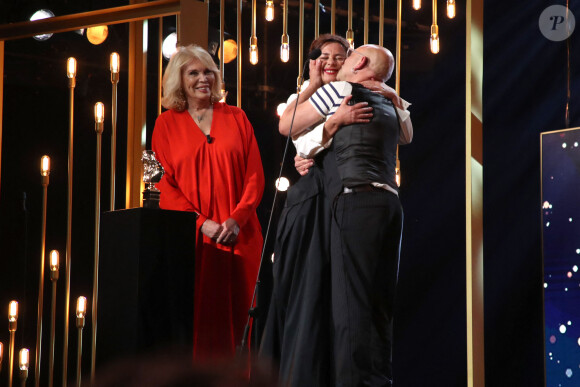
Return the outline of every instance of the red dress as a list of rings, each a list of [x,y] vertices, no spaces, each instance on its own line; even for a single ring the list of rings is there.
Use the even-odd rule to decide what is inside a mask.
[[[235,347],[240,344],[258,271],[263,240],[260,225],[255,211],[261,199],[264,186],[264,176],[258,147],[251,125],[242,109],[221,103],[214,103],[210,134],[211,144],[187,111],[181,112],[170,110],[158,116],[153,134],[152,145],[158,161],[163,165],[165,173],[161,181],[156,185],[161,191],[160,207],[164,209],[198,212],[195,274],[194,337],[193,347],[194,360],[206,360],[235,355]],[[220,224],[229,218],[234,218],[241,228],[235,246],[224,246],[202,234],[200,228],[205,220],[210,219]]]

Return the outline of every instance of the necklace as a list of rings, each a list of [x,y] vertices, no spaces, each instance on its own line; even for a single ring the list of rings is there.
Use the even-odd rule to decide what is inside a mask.
[[[208,110],[212,110],[212,107],[209,107],[208,109],[207,107],[201,115],[196,115],[198,114],[192,113],[192,116],[193,114],[195,120],[200,123],[203,121]]]

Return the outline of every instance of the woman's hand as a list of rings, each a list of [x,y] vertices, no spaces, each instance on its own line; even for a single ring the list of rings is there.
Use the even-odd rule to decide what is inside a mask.
[[[216,239],[220,236],[221,232],[222,232],[223,226],[214,221],[210,220],[211,219],[206,219],[202,225],[200,231],[205,235],[210,238],[215,240]]]
[[[298,173],[302,176],[306,175],[309,171],[309,168],[314,165],[314,160],[310,159],[303,158],[301,157],[297,154],[294,159],[295,163],[295,167]]]
[[[221,224],[222,229],[220,234],[218,237],[216,242],[227,246],[235,244],[238,235],[240,230],[239,226],[236,221],[232,218],[228,218],[225,222]]]
[[[319,87],[323,86],[322,75],[323,70],[322,65],[322,61],[317,59],[315,60],[310,60],[309,67],[309,88],[312,87],[315,92]]]
[[[380,94],[386,98],[392,101],[395,106],[400,109],[405,110],[403,105],[402,100],[396,92],[396,91],[384,83],[374,80],[368,80],[361,83],[364,87],[372,91]]]

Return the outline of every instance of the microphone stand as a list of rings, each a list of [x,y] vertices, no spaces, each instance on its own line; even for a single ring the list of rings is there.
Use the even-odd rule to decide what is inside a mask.
[[[252,319],[257,316],[259,312],[259,308],[254,306],[260,282],[260,273],[263,261],[273,215],[278,192],[276,188],[265,235],[263,245],[257,277],[248,314],[247,322],[245,326],[241,342],[237,349],[238,356],[242,355],[243,351],[247,344],[247,340]],[[277,182],[281,177],[291,135],[296,112],[301,90],[304,79],[303,75],[307,65],[310,61],[318,58],[321,53],[321,49],[315,49],[308,55],[308,59],[304,64],[302,74],[299,74],[297,85],[297,95],[294,107],[289,131],[285,145],[279,174]]]

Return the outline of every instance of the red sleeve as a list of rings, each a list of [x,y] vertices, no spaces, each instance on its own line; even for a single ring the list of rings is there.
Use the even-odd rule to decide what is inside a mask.
[[[258,146],[254,134],[252,126],[244,112],[240,110],[241,118],[236,117],[241,130],[244,134],[246,142],[245,146],[246,154],[246,170],[244,180],[242,195],[241,199],[232,213],[231,216],[238,224],[241,228],[246,223],[249,218],[255,211],[262,197],[264,186],[264,175]]]
[[[199,216],[196,222],[199,228],[207,218],[201,214],[185,196],[182,192],[174,178],[174,170],[171,161],[170,154],[171,154],[169,141],[168,128],[164,118],[161,116],[157,118],[152,138],[152,147],[156,158],[162,165],[164,169],[164,174],[161,181],[155,185],[161,191],[160,200],[160,207],[163,209],[196,212]]]

